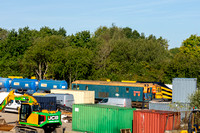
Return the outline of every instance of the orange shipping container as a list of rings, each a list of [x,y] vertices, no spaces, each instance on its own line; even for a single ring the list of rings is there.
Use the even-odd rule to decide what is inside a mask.
[[[179,128],[180,126],[180,113],[176,112],[169,111],[151,110],[138,110],[133,112],[133,133],[164,133],[166,129],[167,130],[174,130]]]

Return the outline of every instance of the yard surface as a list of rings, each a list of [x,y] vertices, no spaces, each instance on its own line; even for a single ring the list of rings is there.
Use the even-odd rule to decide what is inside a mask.
[[[0,112],[0,119],[5,119],[6,123],[10,125],[15,125],[18,119],[18,114],[17,113],[7,112],[4,113]],[[72,123],[69,123],[62,121],[62,127],[65,128],[65,133],[81,133],[79,132],[72,131]]]

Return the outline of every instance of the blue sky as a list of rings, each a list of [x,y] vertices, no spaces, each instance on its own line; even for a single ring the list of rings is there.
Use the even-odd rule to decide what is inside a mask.
[[[197,34],[199,37],[200,29],[200,0],[95,0],[72,0],[74,1],[66,0],[0,0],[0,27],[8,30],[22,28],[26,26],[30,26],[30,29],[35,29],[39,30],[42,26],[47,26],[51,28],[59,29],[60,27],[64,27],[67,31],[68,35],[85,30],[93,32],[100,26],[106,26],[110,27],[113,23],[119,27],[129,27],[136,30],[140,33],[144,32],[146,36],[152,34],[157,37],[161,36],[169,41],[169,48],[180,47],[183,40],[187,39],[191,34]]]

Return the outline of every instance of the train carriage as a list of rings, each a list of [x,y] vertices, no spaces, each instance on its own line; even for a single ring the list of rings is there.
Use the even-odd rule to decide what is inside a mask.
[[[167,100],[171,100],[172,92],[173,91],[169,92],[170,88],[166,88],[166,86],[161,86],[160,84],[153,82],[134,82],[136,83],[128,82],[119,82],[113,81],[109,82],[105,81],[100,81],[82,80],[78,80],[73,82],[72,83],[72,89],[75,90],[84,90],[95,91],[95,98],[96,100],[100,100],[107,97],[116,97],[131,98],[133,105],[133,106],[137,107],[138,106],[142,106],[142,104],[146,104],[147,103],[151,100],[154,99],[158,99]],[[144,97],[144,93],[143,92],[144,86],[148,86],[148,89],[147,98]],[[155,96],[154,94],[153,96],[152,89],[152,88],[155,84],[157,89]],[[165,93],[169,94],[167,95],[163,94],[163,90],[165,90],[165,89],[169,91]]]

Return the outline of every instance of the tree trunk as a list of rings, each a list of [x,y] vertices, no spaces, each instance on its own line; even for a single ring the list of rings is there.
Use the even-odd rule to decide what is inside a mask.
[[[45,70],[44,75],[43,73],[43,78],[46,79],[46,76],[45,76],[47,72],[48,68],[48,64],[46,63],[44,63],[46,69]]]
[[[36,68],[36,72],[40,81],[41,79],[42,81],[42,66],[40,65],[42,65],[41,61],[38,65],[38,71]]]
[[[71,73],[70,71],[69,78],[69,89],[73,89],[71,87],[72,78],[71,80]]]

